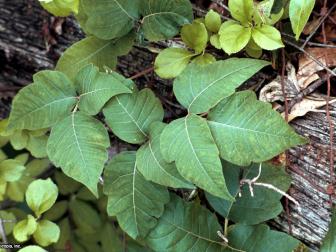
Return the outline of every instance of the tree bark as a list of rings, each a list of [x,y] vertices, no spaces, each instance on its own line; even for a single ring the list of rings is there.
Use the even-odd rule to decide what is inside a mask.
[[[17,87],[22,87],[31,83],[33,74],[40,70],[53,68],[61,53],[72,44],[85,36],[73,18],[58,18],[52,17],[40,8],[36,0],[0,0],[0,117],[6,117],[10,109],[9,105],[11,98],[15,95]],[[293,235],[303,241],[313,249],[318,248],[327,231],[330,220],[331,205],[329,199],[327,188],[331,181],[329,170],[330,163],[329,158],[330,144],[329,125],[325,112],[312,112],[302,118],[294,120],[291,124],[300,134],[310,138],[310,143],[304,146],[293,148],[288,151],[289,164],[287,168],[293,179],[292,187],[289,192],[301,205],[302,209],[300,213],[297,207],[289,203],[287,214],[283,213],[271,223],[277,229],[289,231],[289,225]],[[166,117],[186,113],[175,101],[171,94],[171,82],[157,79],[154,74],[148,74],[136,80],[140,86],[150,86],[162,100],[167,111]],[[121,57],[118,68],[125,76],[129,77],[152,66],[155,55],[144,48],[135,47],[129,55]],[[336,107],[335,104],[332,108],[332,123],[336,125]],[[154,45],[158,47],[167,46],[168,42]],[[205,12],[200,9],[196,9],[198,15]],[[212,2],[221,2],[217,0]]]

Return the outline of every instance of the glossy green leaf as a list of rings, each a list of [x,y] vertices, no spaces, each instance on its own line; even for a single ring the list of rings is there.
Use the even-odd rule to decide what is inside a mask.
[[[52,128],[47,147],[48,156],[55,166],[61,167],[63,172],[77,181],[82,183],[90,189],[94,195],[98,197],[97,185],[98,181],[108,157],[106,148],[110,145],[107,131],[101,122],[81,112],[76,112],[69,116]]]
[[[182,27],[181,32],[181,37],[184,43],[190,48],[194,49],[196,53],[200,53],[205,50],[208,40],[208,32],[204,24],[199,22],[194,22],[191,24],[187,24]]]
[[[133,45],[134,39],[134,34],[131,33],[123,37],[112,40],[101,40],[92,36],[85,38],[74,44],[70,47],[63,53],[56,66],[56,69],[66,74],[71,80],[75,79],[76,75],[80,69],[88,64],[93,64],[98,67],[100,71],[105,71],[104,67],[114,69],[117,63],[117,57],[123,55],[127,54],[131,49]]]
[[[18,252],[46,252],[48,251],[38,246],[34,245],[28,245],[30,246],[26,246],[20,249]]]
[[[37,223],[35,219],[32,215],[27,215],[27,219],[22,220],[20,221],[14,226],[13,233],[14,238],[19,242],[23,242],[28,240],[30,237],[35,231],[37,227]]]
[[[61,200],[63,201],[58,201],[53,205],[51,209],[50,209],[44,213],[43,218],[52,221],[56,221],[62,217],[66,212],[68,208],[68,201],[66,200]]]
[[[254,10],[254,5],[253,0],[229,0],[228,5],[231,15],[233,18],[239,21],[243,24],[247,24],[251,22]]]
[[[119,94],[126,93],[131,93],[132,91],[124,85],[124,83],[119,80],[125,79],[121,76],[116,73],[109,74],[105,73],[100,73],[98,68],[91,64],[89,64],[81,69],[76,76],[76,80],[75,82],[77,91],[79,94],[79,107],[80,111],[84,112],[90,115],[94,115],[98,114],[101,109],[110,98]]]
[[[86,15],[86,19],[80,19],[81,26],[85,27],[85,31],[93,35],[98,38],[105,40],[114,39],[125,35],[130,32],[137,21],[139,17],[139,8],[140,0],[81,0],[81,9]]]
[[[37,129],[47,128],[53,125],[63,118],[70,114],[71,110],[77,102],[75,88],[69,79],[63,74],[61,72],[45,70],[34,75],[34,84],[29,85],[20,90],[14,99],[8,125],[9,129],[28,129],[32,130]]]
[[[248,226],[240,224],[229,226],[228,238],[230,246],[247,252],[265,251],[284,252],[291,252],[295,250],[300,244],[300,242],[285,233],[280,232],[271,230],[268,226],[262,224],[255,226]],[[235,250],[226,250],[229,252],[233,251]]]
[[[177,169],[183,177],[197,186],[219,197],[231,200],[233,199],[227,190],[219,157],[219,152],[205,120],[199,116],[191,114],[186,117],[178,119],[170,123],[163,131],[160,138],[160,145],[162,154],[167,162],[175,162]]]
[[[180,74],[186,67],[189,63],[191,59],[195,54],[191,52],[186,49],[180,48],[168,48],[161,51],[157,57],[156,56],[155,63],[155,70],[156,74],[160,76],[162,78],[174,78]]]
[[[79,0],[39,0],[39,1],[43,7],[44,8],[49,12],[56,16],[59,16],[64,17],[69,15],[72,13],[77,13],[78,11]]]
[[[34,232],[33,236],[38,245],[45,247],[48,246],[53,243],[57,242],[60,236],[60,228],[54,223],[48,220],[40,220],[37,225],[36,231]]]
[[[220,39],[220,35],[218,34],[213,34],[212,36],[211,34],[210,40],[210,44],[216,48],[217,49],[221,49]]]
[[[297,40],[298,40],[300,35],[309,19],[309,17],[313,9],[315,4],[315,0],[304,0],[306,1],[298,0],[291,0],[289,4],[289,15],[293,31]]]
[[[282,42],[281,35],[279,31],[275,28],[273,26],[267,25],[262,25],[261,27],[257,27],[253,28],[252,33],[252,37],[255,43],[262,48],[268,50],[274,50],[285,46]]]
[[[136,156],[135,152],[124,152],[114,157],[105,169],[104,174],[104,193],[108,195],[108,202],[107,211],[110,216],[116,216],[119,224],[124,231],[134,239],[138,237],[145,237],[150,230],[157,224],[157,219],[162,215],[164,208],[164,204],[169,201],[169,195],[167,189],[146,180],[137,169],[136,164]]]
[[[0,218],[2,221],[2,226],[3,224],[5,234],[8,235],[12,233],[14,226],[16,222],[16,218],[14,214],[13,213],[8,211],[0,210]]]
[[[199,65],[206,65],[216,62],[216,58],[212,55],[208,53],[203,54],[196,57],[191,61],[194,62]]]
[[[162,121],[164,114],[164,112],[160,101],[150,89],[144,89],[139,92],[135,92],[132,94],[125,94],[112,98],[103,111],[107,123],[115,135],[124,141],[135,144],[143,143],[147,139],[149,125],[155,121]]]
[[[251,37],[251,28],[249,27],[245,27],[241,25],[238,23],[230,21],[226,21],[228,22],[224,22],[219,31],[220,37],[219,39],[220,41],[221,48],[228,54],[236,53],[242,50],[248,43]]]
[[[212,194],[206,193],[206,197],[212,207],[217,212],[224,217],[236,223],[255,225],[274,218],[280,214],[283,209],[280,201],[282,195],[270,189],[258,186],[254,186],[254,197],[252,197],[247,184],[243,186],[240,191],[240,186],[241,174],[243,171],[243,179],[252,179],[258,175],[259,168],[259,164],[255,164],[242,170],[241,167],[223,161],[223,172],[229,190],[236,200],[235,202],[230,202],[211,195]],[[258,182],[271,184],[283,191],[287,191],[290,185],[291,181],[290,177],[286,173],[283,167],[276,166],[266,163],[262,165],[262,171]],[[238,196],[239,191],[241,193],[241,197]]]
[[[50,209],[56,201],[56,200],[58,196],[58,189],[56,185],[54,184],[50,178],[49,178],[45,180],[40,179],[34,180],[28,187],[25,195],[26,199],[26,201],[31,210],[33,210],[36,216],[40,217],[42,213],[43,213]]]
[[[157,226],[151,231],[146,239],[148,245],[156,251],[174,252],[177,251],[202,251],[213,252],[224,251],[225,246],[222,242],[217,233],[221,228],[215,216],[197,203],[187,203],[175,195],[170,202],[166,206],[163,215],[159,218]]]
[[[155,122],[151,124],[149,132],[149,141],[145,144],[141,146],[136,155],[137,168],[145,178],[147,180],[149,180],[161,185],[169,187],[178,188],[186,188],[193,189],[194,187],[191,183],[187,182],[178,172],[174,163],[169,163],[164,160],[161,153],[160,146],[160,137],[162,132],[166,125],[161,122]]]
[[[14,159],[8,159],[1,162],[0,163],[0,181],[1,183],[8,182],[13,182],[18,180],[21,178],[22,174],[26,168],[18,161]]]
[[[75,200],[70,201],[69,205],[70,213],[72,214],[73,220],[79,230],[80,230],[84,233],[89,234],[91,235],[96,233],[101,227],[102,226],[102,222],[100,217],[97,211],[89,204],[83,201],[75,199]]]
[[[193,13],[191,4],[189,0],[147,0],[141,2],[141,13],[143,16],[142,22],[142,26],[144,33],[145,38],[151,41],[156,41],[160,40],[169,39],[177,35],[180,29],[180,26],[191,22],[193,18]]]
[[[216,33],[218,32],[221,25],[221,18],[219,14],[211,9],[206,15],[205,18],[205,25],[208,30],[214,33]]]
[[[331,222],[329,226],[329,229],[323,241],[320,252],[331,252],[336,251],[336,208],[334,208],[332,212],[332,217]]]
[[[219,149],[222,158],[237,165],[248,165],[252,162],[259,163],[268,160],[289,148],[297,145],[307,143],[306,139],[298,135],[284,120],[281,115],[272,109],[271,105],[257,100],[256,95],[251,91],[241,91],[221,101],[208,115],[208,122],[210,129]]]
[[[178,76],[174,82],[174,93],[178,101],[192,113],[201,113],[206,112],[213,107],[224,98],[232,95],[237,87],[238,87],[262,68],[269,64],[268,62],[259,60],[231,58],[230,59],[216,62],[212,64],[201,66],[194,64],[190,64],[180,76]]]

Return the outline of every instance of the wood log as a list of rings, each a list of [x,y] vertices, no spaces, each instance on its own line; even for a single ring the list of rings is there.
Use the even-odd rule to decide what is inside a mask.
[[[54,18],[40,8],[36,0],[0,0],[0,117],[8,117],[10,100],[17,88],[31,83],[33,74],[39,70],[48,69],[53,69],[57,60],[63,51],[72,44],[85,36],[73,18]],[[269,223],[279,230],[291,231],[293,235],[304,242],[314,250],[318,249],[327,230],[330,219],[331,208],[327,188],[331,181],[329,169],[330,164],[329,159],[330,144],[329,125],[325,112],[312,112],[302,118],[294,120],[291,124],[298,132],[310,139],[310,144],[300,147],[293,148],[288,151],[289,164],[287,168],[293,179],[292,187],[289,192],[301,205],[301,213],[294,204],[289,203],[288,210],[289,214],[284,212],[277,218]],[[130,76],[143,70],[152,65],[155,55],[145,48],[135,47],[129,55],[120,57],[118,68],[125,76]],[[175,103],[173,97],[169,97],[171,89],[171,82],[157,79],[153,73],[139,78],[136,83],[142,86],[150,86],[163,99],[164,105],[167,109],[167,118],[171,112],[177,115],[185,113],[183,109]],[[336,106],[332,105],[332,123],[336,125]],[[205,11],[201,9],[196,7],[195,11],[200,15]],[[168,42],[155,45],[158,47],[167,46]],[[212,2],[220,2],[219,0],[215,0]]]

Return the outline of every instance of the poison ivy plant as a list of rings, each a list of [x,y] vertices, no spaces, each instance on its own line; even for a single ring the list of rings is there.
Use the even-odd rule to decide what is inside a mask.
[[[266,162],[291,147],[306,143],[306,139],[296,134],[270,105],[259,101],[252,91],[235,91],[245,82],[264,67],[271,65],[266,61],[253,59],[233,58],[217,61],[210,46],[223,50],[229,54],[245,49],[249,56],[260,57],[263,49],[274,50],[283,46],[279,32],[273,25],[283,17],[285,7],[271,0],[256,2],[249,0],[228,1],[233,20],[222,22],[220,14],[211,9],[204,17],[193,20],[192,5],[188,0],[81,0],[52,0],[41,3],[47,10],[62,16],[74,13],[87,36],[67,49],[58,62],[55,71],[45,70],[34,75],[32,84],[23,88],[14,99],[10,118],[0,122],[0,199],[14,202],[14,207],[0,211],[1,217],[19,221],[14,225],[5,224],[5,231],[11,241],[29,244],[33,241],[40,246],[28,246],[19,251],[45,251],[42,247],[53,250],[84,252],[89,251],[107,252],[122,251],[271,251],[275,246],[289,252],[297,248],[300,243],[286,234],[271,230],[262,223],[277,216],[282,210],[280,199],[291,183],[284,169]],[[176,78],[172,85],[173,94],[162,103],[151,88],[156,85],[154,79],[138,88],[133,81],[115,72],[118,57],[130,53],[134,44],[152,49],[150,42],[173,38],[179,33],[185,48],[168,48],[161,51],[154,61],[155,71],[162,78]],[[311,5],[298,7],[291,1],[292,14],[299,9],[301,19],[299,23],[291,18],[294,32],[298,35],[309,18],[301,10],[310,10]],[[165,108],[175,98],[182,105],[175,116]],[[33,155],[16,153],[26,148]],[[218,221],[220,214],[225,220],[224,228]],[[128,145],[110,144],[123,141]]]

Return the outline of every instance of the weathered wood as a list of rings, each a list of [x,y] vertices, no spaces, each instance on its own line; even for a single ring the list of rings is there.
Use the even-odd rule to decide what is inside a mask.
[[[76,23],[72,18],[66,18],[61,26],[63,32],[58,32],[60,19],[55,19],[42,10],[34,0],[0,0],[0,117],[8,115],[9,109],[8,103],[14,92],[5,88],[16,86],[23,86],[29,84],[33,73],[43,69],[52,69],[61,53],[70,45],[82,38],[83,34]],[[313,248],[317,249],[326,232],[330,218],[330,211],[329,196],[325,191],[330,182],[329,167],[329,127],[325,113],[312,112],[300,119],[294,120],[291,124],[299,133],[308,137],[311,141],[309,145],[291,149],[288,153],[290,162],[288,169],[293,178],[293,185],[290,190],[290,194],[299,201],[303,209],[300,214],[297,208],[289,203],[289,210],[293,235],[297,237]],[[151,66],[155,57],[153,53],[143,48],[135,47],[129,55],[120,58],[118,69],[127,76],[131,76]],[[158,80],[155,76],[150,74],[137,80],[140,86],[150,86],[161,97],[168,112],[166,116],[171,117],[170,113],[181,114],[185,112],[174,102],[174,98],[169,96],[171,89],[171,82]],[[288,224],[287,217],[284,212],[280,217],[270,223],[279,229],[288,231]],[[333,111],[332,120],[335,125],[336,119],[335,114],[336,106],[331,106]],[[48,50],[47,41],[53,42]],[[166,42],[154,46],[167,46]],[[197,9],[200,15],[205,11]],[[219,0],[215,0],[212,2],[220,2]]]

